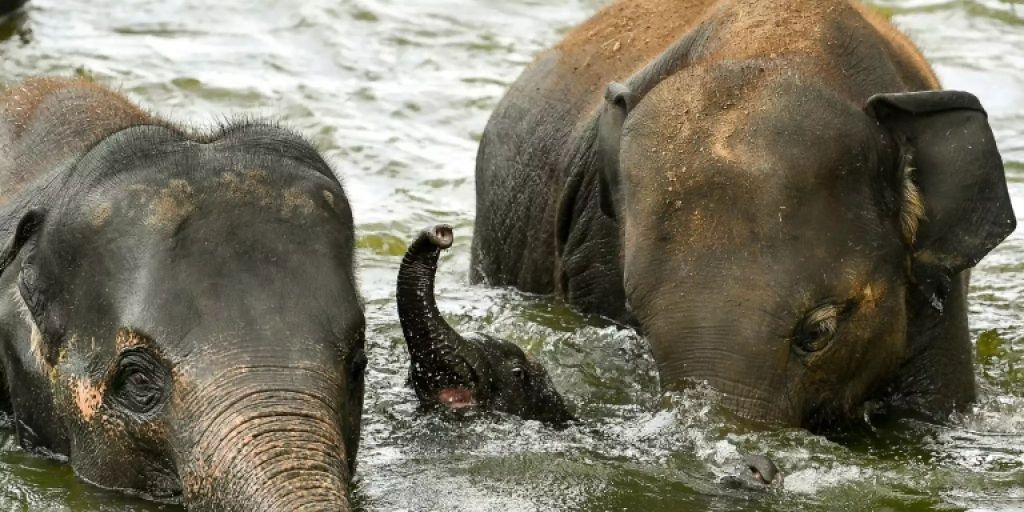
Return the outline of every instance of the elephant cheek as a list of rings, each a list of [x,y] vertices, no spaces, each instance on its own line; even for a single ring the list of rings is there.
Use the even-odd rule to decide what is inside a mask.
[[[102,404],[105,391],[105,385],[101,384],[96,384],[85,378],[79,378],[74,381],[72,389],[72,397],[77,410],[77,414],[86,422],[91,421],[98,411]]]

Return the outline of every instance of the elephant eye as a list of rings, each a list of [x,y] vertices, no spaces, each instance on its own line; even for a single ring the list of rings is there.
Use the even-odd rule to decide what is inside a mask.
[[[801,354],[808,354],[821,351],[831,343],[839,329],[840,322],[848,313],[850,309],[849,304],[828,304],[814,309],[801,321],[796,330],[793,340],[794,349]]]
[[[524,389],[529,388],[532,384],[531,376],[531,372],[527,370],[527,366],[523,365],[524,366],[517,366],[512,368],[511,372],[513,376],[519,383]]]
[[[127,350],[123,353],[118,364],[118,370],[113,381],[113,396],[118,403],[127,409],[138,414],[143,414],[151,412],[163,403],[166,392],[167,373],[156,360],[142,349],[135,348]]]

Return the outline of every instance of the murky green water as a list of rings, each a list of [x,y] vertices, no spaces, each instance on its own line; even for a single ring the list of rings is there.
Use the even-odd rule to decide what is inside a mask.
[[[1024,229],[991,255],[974,275],[972,329],[977,338],[982,398],[972,413],[941,427],[907,421],[835,442],[797,430],[739,434],[715,413],[714,398],[697,390],[686,396],[661,397],[644,341],[633,334],[587,321],[546,299],[468,286],[466,274],[473,215],[473,166],[476,144],[490,110],[532,55],[598,8],[602,0],[269,0],[185,1],[31,0],[27,13],[0,26],[0,83],[40,74],[83,73],[120,88],[152,109],[179,121],[202,125],[237,115],[281,118],[314,139],[346,182],[357,220],[362,289],[367,301],[371,363],[356,500],[365,510],[595,510],[674,511],[701,510],[1024,510],[1024,303]],[[456,226],[456,248],[442,258],[441,308],[463,328],[489,331],[518,341],[547,365],[560,389],[578,406],[582,423],[563,432],[505,417],[455,424],[417,412],[414,394],[404,385],[407,362],[393,302],[394,279],[406,239],[435,220]],[[1024,216],[1024,4],[1009,0],[879,0],[925,50],[947,87],[972,90],[986,102],[1004,156],[1018,212]],[[0,510],[150,511],[172,509],[97,490],[76,481],[68,467],[23,453],[9,432],[0,432]],[[745,450],[770,453],[788,472],[785,492],[765,494],[726,490],[715,482],[733,471]]]

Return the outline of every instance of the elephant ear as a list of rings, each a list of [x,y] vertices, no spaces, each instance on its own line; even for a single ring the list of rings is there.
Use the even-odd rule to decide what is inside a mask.
[[[913,169],[913,182],[904,186],[917,187],[919,197],[913,200],[923,205],[923,215],[915,232],[909,233],[909,241],[912,245],[912,279],[934,308],[941,311],[953,277],[976,264],[1015,229],[1016,223],[1009,196],[1002,161],[984,110],[976,96],[961,91],[927,91],[875,95],[868,100],[866,110],[899,142]]]
[[[23,260],[21,268],[21,277],[18,283],[18,290],[32,318],[33,322],[43,339],[48,341],[53,339],[54,330],[51,322],[47,322],[45,303],[40,292],[38,281],[38,275],[31,263],[35,240],[46,217],[46,210],[39,208],[30,210],[23,215],[13,233],[0,251],[0,277],[8,270],[10,266],[24,250],[29,252]],[[58,347],[53,344],[49,344],[44,347],[37,347],[43,350],[40,355],[52,366],[56,361]]]
[[[607,88],[605,95],[605,103],[597,124],[597,142],[596,155],[600,172],[600,203],[602,211],[611,218],[616,218],[618,210],[622,203],[620,196],[621,190],[620,183],[621,177],[619,157],[620,143],[624,122],[630,111],[635,105],[635,96],[627,86],[613,81]]]
[[[43,223],[46,213],[44,209],[31,209],[20,220],[13,233],[0,251],[0,277],[5,272],[10,265],[17,257],[24,246],[29,240],[33,238],[39,228]]]
[[[621,171],[619,152],[623,126],[628,115],[655,87],[668,77],[690,65],[702,54],[708,45],[714,29],[713,22],[704,22],[682,36],[660,55],[649,62],[625,83],[611,82],[605,91],[605,103],[600,113],[596,127],[597,132],[595,154],[599,168],[601,210],[614,220],[622,204],[620,185]]]

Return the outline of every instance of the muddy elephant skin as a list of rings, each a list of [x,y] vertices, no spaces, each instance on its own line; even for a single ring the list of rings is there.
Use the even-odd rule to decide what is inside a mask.
[[[612,3],[537,57],[513,85],[490,118],[479,149],[476,174],[477,206],[471,280],[538,293],[556,293],[578,309],[635,325],[648,337],[666,390],[705,382],[722,393],[724,403],[739,416],[760,424],[829,428],[863,417],[867,401],[885,403],[889,411],[941,419],[975,399],[966,297],[970,269],[1016,227],[1001,161],[984,109],[970,93],[940,90],[935,75],[917,49],[883,17],[858,3],[845,0],[621,1]]]
[[[347,494],[359,437],[365,364],[364,319],[353,273],[353,221],[344,191],[325,161],[307,142],[283,128],[261,123],[230,124],[207,134],[194,133],[144,112],[119,94],[87,81],[33,78],[0,94],[0,234],[5,245],[0,253],[0,357],[4,402],[22,447],[66,459],[80,478],[102,487],[184,504],[188,510],[217,511],[348,510]]]

